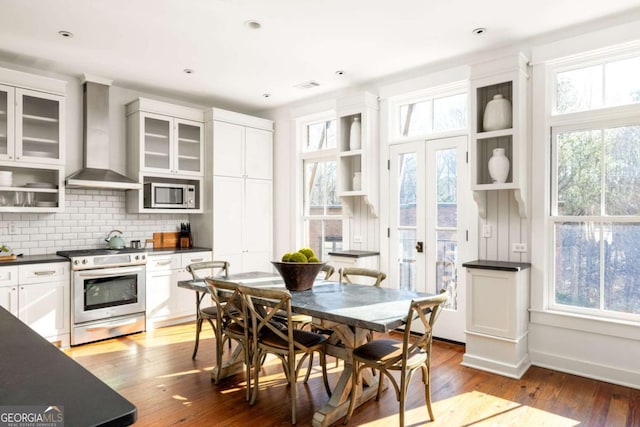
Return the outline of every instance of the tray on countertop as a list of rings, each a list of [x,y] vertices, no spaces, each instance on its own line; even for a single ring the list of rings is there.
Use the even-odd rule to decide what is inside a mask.
[[[16,254],[12,254],[10,255],[4,255],[0,256],[0,261],[6,261],[15,260],[17,259],[17,255]]]

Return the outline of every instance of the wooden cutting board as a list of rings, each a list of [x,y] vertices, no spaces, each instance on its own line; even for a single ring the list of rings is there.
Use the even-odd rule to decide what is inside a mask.
[[[153,233],[153,242],[154,248],[175,248],[179,247],[179,232],[160,232],[158,233]]]
[[[6,255],[0,256],[0,261],[4,261],[15,260],[17,259],[17,255],[16,254],[12,254],[10,255]]]

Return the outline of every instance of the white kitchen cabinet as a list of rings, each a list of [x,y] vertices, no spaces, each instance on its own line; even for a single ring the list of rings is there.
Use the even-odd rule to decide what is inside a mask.
[[[478,207],[479,215],[484,218],[486,210],[484,192],[491,190],[511,190],[518,205],[520,217],[527,217],[526,192],[528,187],[527,178],[527,147],[528,129],[527,125],[528,97],[528,59],[521,54],[500,60],[474,65],[471,69],[471,108],[470,165],[471,187]],[[483,126],[483,120],[487,106],[495,95],[500,95],[511,104],[512,124],[509,128],[485,130]],[[509,172],[505,182],[494,182],[489,172],[488,163],[496,149],[503,149],[506,157],[509,161]]]
[[[65,102],[66,82],[6,69],[0,68],[0,170],[13,172],[13,180],[11,185],[0,187],[0,212],[61,212],[64,207],[64,191],[65,115],[66,111]]]
[[[144,208],[144,190],[127,191],[127,211],[137,213],[202,213],[202,179],[204,171],[203,111],[144,98],[140,98],[127,105],[127,143],[128,149],[127,166],[128,176],[143,183],[156,182],[195,185],[196,195],[195,208],[183,209],[160,209]]]
[[[368,205],[373,215],[377,217],[378,203],[378,172],[379,168],[378,125],[378,103],[376,95],[366,92],[352,96],[338,99],[337,104],[338,121],[337,125],[338,145],[339,150],[338,159],[338,194],[343,204],[346,214],[350,215],[355,201],[361,198]],[[356,118],[360,125],[360,134],[358,147],[354,147],[351,140],[351,129]],[[357,173],[359,179],[353,180]]]
[[[466,327],[466,345],[462,365],[499,374],[513,378],[519,378],[524,374],[531,364],[528,352],[529,296],[529,270],[531,264],[494,261],[473,261],[462,265],[467,268],[466,292],[467,298]]]
[[[70,282],[69,263],[64,262],[60,263],[49,263],[27,264],[10,267],[0,267],[0,304],[42,336],[52,342],[56,342],[63,347],[69,346],[70,332]]]
[[[213,108],[205,114],[205,139],[213,142],[207,145],[205,156],[208,165],[204,185],[204,214],[192,219],[192,228],[198,232],[194,236],[196,246],[212,246],[214,259],[230,262],[230,271],[234,273],[259,270],[272,271],[273,241],[272,134],[273,122],[263,119]]]
[[[157,173],[187,177],[203,175],[203,111],[142,98],[126,105],[129,154],[128,169],[131,177],[136,178],[139,172]]]
[[[12,87],[5,85],[0,85],[0,160],[24,163],[51,164],[64,164],[65,99],[63,95]],[[0,81],[3,75],[0,71]]]
[[[210,251],[200,251],[200,252],[153,254],[149,254],[146,269],[146,313],[147,329],[151,329],[195,320],[195,293],[190,290],[177,287],[178,281],[191,279],[191,274],[186,271],[185,267],[192,262],[211,261],[212,256]]]

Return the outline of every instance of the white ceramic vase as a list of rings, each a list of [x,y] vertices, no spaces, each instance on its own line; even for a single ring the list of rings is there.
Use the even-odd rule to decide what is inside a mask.
[[[496,183],[505,183],[509,173],[510,164],[509,160],[505,155],[505,150],[502,148],[497,148],[493,150],[493,156],[489,159],[488,166],[489,173],[495,184]]]
[[[510,101],[501,96],[503,95],[497,94],[486,105],[483,118],[483,131],[491,131],[503,129],[507,129],[512,127],[512,110]]]
[[[356,150],[361,148],[361,125],[359,117],[354,117],[350,127],[349,146],[350,150]]]

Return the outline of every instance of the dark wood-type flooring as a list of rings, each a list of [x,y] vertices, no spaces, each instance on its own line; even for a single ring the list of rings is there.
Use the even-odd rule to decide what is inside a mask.
[[[251,407],[245,400],[244,374],[235,375],[216,385],[209,379],[214,360],[213,335],[209,328],[203,333],[197,360],[191,361],[195,324],[186,324],[71,348],[65,352],[136,405],[138,409],[138,426],[198,425],[203,426],[282,426],[290,424],[290,407],[288,390],[280,365],[276,360],[268,361],[260,380],[261,388],[257,403]],[[413,376],[407,406],[406,426],[412,426],[622,426],[640,426],[640,390],[620,386],[536,367],[531,367],[520,381],[460,366],[465,347],[437,341],[433,345],[432,368],[432,400],[436,421],[429,424],[420,374]],[[393,389],[388,387],[378,402],[373,400],[356,409],[350,425],[355,426],[390,427],[398,424],[398,406]],[[327,401],[319,369],[315,367],[308,385],[298,384],[298,426],[310,426],[314,410]],[[334,386],[342,366],[335,368],[334,358],[328,357],[330,382]]]

